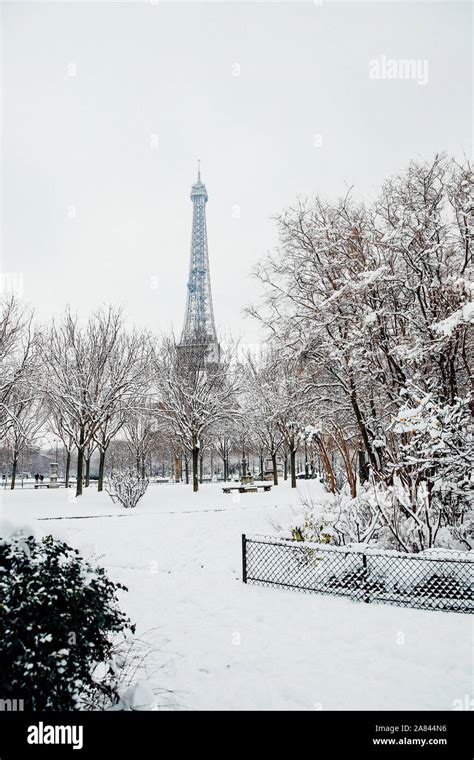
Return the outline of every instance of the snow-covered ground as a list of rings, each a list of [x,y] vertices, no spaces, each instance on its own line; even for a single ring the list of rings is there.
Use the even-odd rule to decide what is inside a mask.
[[[68,542],[106,567],[113,580],[123,582],[129,589],[120,602],[137,626],[137,635],[153,646],[149,659],[158,666],[151,677],[159,706],[183,709],[392,709],[411,710],[452,709],[455,702],[473,694],[473,622],[469,615],[398,608],[386,605],[367,605],[345,599],[243,585],[241,581],[241,533],[272,533],[272,523],[287,522],[308,488],[318,491],[319,484],[300,481],[296,493],[285,482],[267,494],[224,495],[219,484],[205,484],[197,495],[186,485],[152,484],[136,509],[128,512],[91,487],[78,501],[64,489],[1,491],[1,518],[33,526],[37,536],[50,533]]]

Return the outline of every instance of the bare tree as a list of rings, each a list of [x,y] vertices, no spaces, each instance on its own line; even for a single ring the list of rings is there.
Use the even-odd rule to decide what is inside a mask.
[[[0,440],[15,421],[14,407],[18,408],[18,404],[23,400],[27,402],[36,395],[30,383],[32,374],[36,371],[40,362],[39,343],[40,334],[33,324],[33,311],[27,306],[23,304],[14,295],[0,300]]]
[[[285,441],[275,415],[278,404],[278,397],[276,378],[274,370],[279,358],[270,348],[263,355],[259,363],[251,355],[247,356],[248,383],[249,393],[247,397],[247,405],[254,435],[262,452],[267,451],[272,459],[274,485],[278,485],[278,476],[277,457]],[[261,467],[263,476],[263,456],[261,455]]]
[[[223,464],[223,478],[225,482],[229,479],[229,461],[232,450],[236,444],[235,423],[230,419],[226,419],[214,427],[213,436],[213,445],[218,455],[221,459]]]
[[[46,417],[46,411],[39,399],[31,398],[23,399],[22,388],[18,387],[12,391],[9,397],[9,412],[11,416],[11,424],[7,429],[6,440],[12,454],[12,466],[11,489],[15,487],[19,456],[26,447],[35,447],[43,436]]]
[[[136,332],[126,336],[123,330],[121,310],[110,307],[98,311],[90,317],[84,328],[79,327],[77,318],[67,309],[61,322],[52,326],[48,340],[48,376],[45,390],[52,405],[60,416],[66,434],[71,436],[77,451],[77,477],[76,496],[82,495],[85,453],[107,418],[139,403],[136,396],[143,392],[143,379],[147,371],[147,358],[149,354],[149,337]]]
[[[238,417],[237,391],[239,386],[239,368],[233,361],[230,352],[217,363],[207,361],[207,349],[185,348],[178,347],[172,339],[164,339],[157,357],[157,386],[159,402],[157,412],[162,424],[177,440],[182,448],[190,452],[192,459],[193,481],[193,492],[199,489],[199,457],[203,437],[224,422]]]
[[[158,430],[158,426],[156,414],[156,409],[150,401],[142,404],[141,408],[130,411],[125,420],[124,427],[125,436],[131,453],[135,463],[137,473],[140,477],[145,478],[146,470],[146,459],[152,447],[157,435]]]

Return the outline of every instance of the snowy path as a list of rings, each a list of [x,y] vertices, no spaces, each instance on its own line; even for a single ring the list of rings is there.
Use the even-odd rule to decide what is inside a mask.
[[[27,491],[1,494],[1,517],[34,525],[37,535],[51,532],[87,553],[94,553],[113,578],[129,587],[129,593],[123,596],[122,606],[137,624],[137,633],[156,645],[155,657],[160,667],[155,677],[157,689],[171,690],[170,707],[193,709],[452,709],[453,701],[472,694],[473,626],[470,616],[363,604],[344,599],[247,586],[241,583],[241,533],[272,532],[271,521],[290,518],[292,505],[298,506],[299,498],[285,483],[268,493],[242,495],[237,503],[215,485],[205,485],[197,496],[183,485],[152,485],[134,513],[127,513],[112,504],[109,497],[94,490],[75,503],[67,492]],[[43,519],[73,517],[96,517],[97,519]],[[167,706],[166,697],[159,697],[160,705]],[[308,484],[300,483],[303,492]]]

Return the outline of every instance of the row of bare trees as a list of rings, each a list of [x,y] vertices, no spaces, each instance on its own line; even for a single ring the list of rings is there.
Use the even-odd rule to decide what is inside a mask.
[[[272,457],[275,483],[278,482],[277,457],[284,449],[289,455],[293,486],[296,478],[295,455],[302,438],[294,415],[303,419],[305,401],[298,396],[298,378],[283,364],[276,370],[270,353],[263,364],[250,356],[237,358],[236,348],[229,345],[218,363],[206,360],[206,346],[182,347],[169,337],[155,337],[146,331],[127,328],[121,309],[102,307],[83,322],[67,308],[62,316],[49,325],[37,325],[30,310],[13,298],[2,301],[1,372],[2,394],[1,445],[11,452],[12,472],[11,485],[14,489],[19,454],[25,448],[51,446],[52,439],[61,441],[65,457],[65,482],[69,485],[73,461],[76,469],[76,493],[78,497],[89,484],[91,459],[98,456],[98,490],[103,489],[107,455],[112,443],[122,442],[133,455],[137,472],[144,478],[147,456],[160,445],[186,462],[187,480],[191,469],[193,490],[197,490],[202,474],[204,452],[223,459],[225,479],[229,478],[231,457],[236,458],[242,450],[255,453],[259,457],[261,471],[265,457]]]
[[[68,308],[60,319],[47,326],[34,325],[33,312],[13,298],[2,301],[0,345],[1,396],[0,445],[9,449],[13,467],[11,487],[15,488],[15,477],[19,453],[25,447],[46,446],[52,435],[61,441],[66,454],[65,481],[69,485],[72,457],[76,462],[76,495],[81,496],[84,486],[88,486],[91,457],[96,452],[99,458],[98,490],[103,488],[107,453],[113,441],[122,440],[133,453],[137,471],[144,477],[148,453],[160,443],[176,453],[191,457],[194,491],[198,488],[200,451],[222,425],[235,423],[239,414],[238,395],[240,369],[231,363],[231,352],[218,363],[211,364],[177,347],[174,340],[164,337],[156,338],[146,331],[126,328],[121,310],[110,307],[99,309],[82,323]]]

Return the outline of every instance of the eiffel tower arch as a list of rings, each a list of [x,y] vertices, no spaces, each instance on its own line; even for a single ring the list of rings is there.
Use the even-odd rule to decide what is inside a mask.
[[[207,190],[201,179],[200,166],[198,162],[198,175],[196,183],[192,185],[190,197],[193,204],[193,214],[190,259],[185,316],[183,328],[179,344],[180,351],[188,357],[192,356],[207,364],[215,364],[220,362],[221,351],[217,336],[214,319],[210,278],[206,218],[206,204],[208,200]]]

